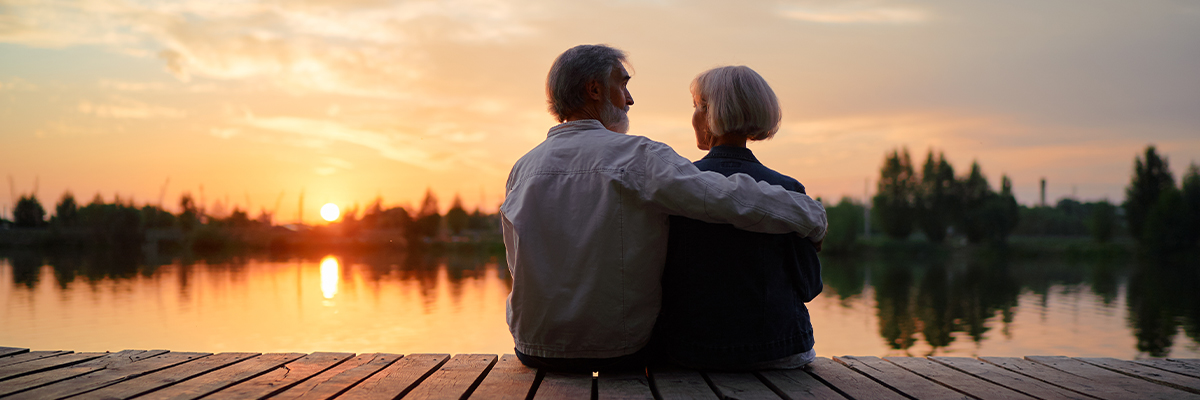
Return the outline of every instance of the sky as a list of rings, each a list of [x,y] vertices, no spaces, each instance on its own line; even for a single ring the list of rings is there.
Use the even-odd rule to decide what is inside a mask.
[[[418,204],[427,189],[439,195],[443,213],[457,194],[469,210],[496,211],[511,164],[542,140],[556,122],[546,110],[545,76],[554,57],[574,45],[604,43],[628,51],[632,75],[631,133],[664,142],[688,159],[702,158],[692,135],[689,82],[702,71],[722,65],[748,65],[763,76],[779,96],[785,119],[775,139],[749,145],[764,165],[802,181],[810,194],[829,200],[873,193],[884,155],[897,148],[908,148],[918,169],[930,149],[944,153],[961,176],[977,160],[994,188],[1003,173],[1012,179],[1019,203],[1036,204],[1040,179],[1047,179],[1047,199],[1123,200],[1135,157],[1152,143],[1168,159],[1177,179],[1200,155],[1200,4],[1187,0],[894,1],[890,0],[671,1],[451,0],[436,1],[328,0],[300,1],[226,0],[133,1],[127,0],[0,0],[0,171],[11,183],[0,200],[0,215],[9,216],[17,195],[35,193],[49,209],[68,190],[85,203],[97,195],[177,210],[181,194],[192,193],[217,215],[233,208],[274,211],[278,223],[298,220],[316,223],[319,206],[330,201],[347,208],[382,199],[385,206]]]

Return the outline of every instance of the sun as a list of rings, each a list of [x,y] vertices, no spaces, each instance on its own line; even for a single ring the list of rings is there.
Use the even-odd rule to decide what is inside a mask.
[[[337,205],[331,203],[327,203],[321,207],[320,212],[321,217],[327,221],[331,222],[337,220],[340,215],[340,211]]]

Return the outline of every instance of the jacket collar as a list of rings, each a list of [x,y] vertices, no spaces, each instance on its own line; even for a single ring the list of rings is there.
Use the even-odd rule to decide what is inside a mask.
[[[578,131],[607,130],[600,121],[593,119],[583,119],[579,120],[565,122],[550,128],[547,137],[552,137],[564,133]]]
[[[723,158],[736,159],[754,163],[757,164],[761,164],[752,153],[750,149],[742,147],[720,146],[716,146],[711,148],[709,153],[703,157],[703,159],[718,158]]]

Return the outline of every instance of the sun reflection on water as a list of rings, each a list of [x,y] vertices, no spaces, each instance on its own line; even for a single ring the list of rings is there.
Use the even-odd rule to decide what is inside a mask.
[[[325,256],[320,263],[321,290],[325,299],[330,300],[334,298],[338,292],[339,276],[339,263],[337,258],[333,256]]]

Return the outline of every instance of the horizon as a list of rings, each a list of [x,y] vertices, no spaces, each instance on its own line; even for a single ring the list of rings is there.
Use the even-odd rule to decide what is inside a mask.
[[[389,3],[362,1],[301,4],[118,1],[102,0],[81,5],[35,1],[0,7],[7,14],[0,28],[0,142],[0,174],[11,180],[9,197],[0,197],[0,213],[9,218],[17,196],[34,192],[49,213],[64,191],[71,191],[82,205],[99,193],[105,201],[120,197],[174,211],[184,191],[211,207],[218,201],[255,215],[278,204],[277,224],[294,222],[303,190],[305,221],[319,221],[318,210],[325,202],[362,210],[379,196],[386,206],[413,206],[432,189],[443,213],[458,194],[467,210],[497,211],[509,168],[556,124],[545,108],[544,77],[555,56],[577,44],[606,43],[627,51],[632,67],[630,133],[667,143],[688,160],[701,158],[692,133],[689,81],[703,70],[720,65],[748,65],[763,76],[779,96],[785,116],[777,138],[749,146],[766,166],[793,177],[827,202],[873,194],[885,153],[907,146],[918,172],[928,149],[942,151],[961,177],[977,159],[994,190],[1005,173],[1012,179],[1018,203],[1037,205],[1040,179],[1047,179],[1047,204],[1063,198],[1121,203],[1137,157],[1151,144],[1168,160],[1177,182],[1190,163],[1200,163],[1200,46],[1200,3],[1167,0],[1142,3],[1073,0],[1051,4],[1029,1],[988,4],[870,0],[851,2],[798,0],[731,5],[718,2],[618,2],[585,6],[544,1],[468,0]],[[583,13],[598,23],[581,23],[571,16]]]

